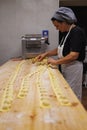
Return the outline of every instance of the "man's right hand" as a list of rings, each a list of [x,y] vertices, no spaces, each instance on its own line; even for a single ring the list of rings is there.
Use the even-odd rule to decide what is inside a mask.
[[[43,54],[38,55],[36,58],[37,61],[41,61],[46,57],[46,53],[41,53]]]

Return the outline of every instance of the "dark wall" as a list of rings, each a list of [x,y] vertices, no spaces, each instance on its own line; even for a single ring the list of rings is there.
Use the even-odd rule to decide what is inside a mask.
[[[87,14],[87,6],[67,6],[69,7],[73,10],[76,15],[78,21],[77,24],[83,28],[85,30],[86,36],[87,38],[87,18],[86,20]]]

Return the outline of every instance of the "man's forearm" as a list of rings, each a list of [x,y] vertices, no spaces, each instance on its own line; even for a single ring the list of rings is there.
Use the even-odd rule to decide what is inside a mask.
[[[46,52],[46,56],[53,56],[57,55],[57,47],[56,49]]]

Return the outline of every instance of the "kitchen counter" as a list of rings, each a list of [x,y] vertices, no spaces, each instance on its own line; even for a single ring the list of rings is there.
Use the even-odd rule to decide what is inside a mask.
[[[55,69],[43,63],[35,63],[33,64],[31,59],[27,60],[21,60],[13,61],[15,60],[10,60],[0,67],[0,130],[87,130],[87,113],[83,106],[82,105],[75,95],[66,81],[63,77],[58,69]]]

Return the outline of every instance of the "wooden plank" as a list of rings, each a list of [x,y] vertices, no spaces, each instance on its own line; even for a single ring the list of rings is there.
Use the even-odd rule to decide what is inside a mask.
[[[0,129],[3,130],[20,130],[18,129],[25,130],[76,130],[87,130],[87,113],[83,106],[82,105],[72,91],[70,87],[61,74],[57,69],[53,69],[49,67],[46,65],[32,64],[31,60],[15,61],[10,60],[2,66],[0,68],[0,120]],[[6,107],[6,100],[5,99],[11,100],[10,104],[9,108],[8,105]],[[5,104],[5,109],[3,109],[3,104],[4,106]]]

